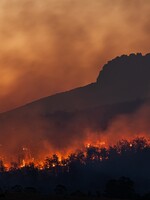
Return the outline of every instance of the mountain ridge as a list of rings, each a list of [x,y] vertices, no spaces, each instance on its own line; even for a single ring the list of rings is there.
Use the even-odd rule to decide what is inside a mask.
[[[41,109],[52,113],[59,110],[66,111],[72,111],[85,109],[89,107],[93,107],[101,105],[113,104],[121,102],[132,101],[138,99],[144,99],[150,97],[149,91],[150,87],[150,83],[149,79],[150,69],[150,54],[142,55],[141,53],[133,54],[133,53],[128,56],[126,55],[119,56],[109,61],[104,65],[97,78],[96,82],[77,88],[70,90],[65,92],[57,93],[53,95],[45,97],[11,110],[6,112],[12,112],[13,110],[17,110],[21,108],[26,109],[32,109],[35,111]],[[124,79],[124,74],[129,80]],[[139,78],[142,77],[142,80]],[[138,68],[138,72],[136,71]]]

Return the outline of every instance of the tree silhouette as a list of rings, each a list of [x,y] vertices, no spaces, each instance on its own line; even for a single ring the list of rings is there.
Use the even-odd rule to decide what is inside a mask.
[[[126,177],[121,177],[121,178],[117,180],[113,179],[114,180],[109,180],[106,185],[106,189],[105,190],[106,196],[116,198],[121,198],[125,199],[126,198],[130,198],[134,197],[135,194],[134,189],[134,182],[128,178]]]
[[[58,195],[62,196],[63,194],[63,196],[67,194],[67,189],[64,185],[60,184],[59,185],[58,184],[54,190],[56,195]]]

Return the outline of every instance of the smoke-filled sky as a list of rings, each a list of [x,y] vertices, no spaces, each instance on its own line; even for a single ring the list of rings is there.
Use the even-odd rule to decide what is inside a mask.
[[[1,0],[0,3],[0,92],[0,112],[8,110],[39,98],[53,94],[57,92],[68,90],[72,88],[84,85],[95,81],[102,66],[110,59],[122,54],[128,54],[132,52],[141,52],[144,54],[149,52],[150,43],[149,39],[150,31],[150,0],[57,0]]]

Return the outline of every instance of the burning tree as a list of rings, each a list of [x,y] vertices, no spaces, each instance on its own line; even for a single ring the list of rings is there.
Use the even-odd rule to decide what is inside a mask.
[[[7,170],[17,170],[26,166],[32,167],[32,168],[36,167],[40,170],[44,170],[46,169],[52,171],[68,171],[69,167],[75,164],[78,165],[88,165],[88,163],[100,163],[105,161],[109,162],[109,160],[112,160],[120,158],[125,159],[125,157],[128,158],[134,155],[139,155],[144,153],[145,152],[147,156],[150,152],[150,148],[149,141],[142,137],[140,138],[135,138],[132,140],[122,140],[118,141],[116,145],[111,146],[107,147],[95,146],[89,145],[84,148],[73,153],[64,158],[65,157],[60,157],[56,154],[52,154],[54,155],[48,157],[43,161],[38,163],[37,161],[36,164],[32,158],[30,151],[26,148],[23,148],[22,152],[20,153],[18,157],[19,157],[18,162],[14,162],[10,161],[10,164],[7,164]],[[6,170],[6,165],[3,159],[1,159],[0,164],[0,172],[2,172]],[[56,169],[57,167],[57,170],[53,170],[51,169]],[[62,168],[62,170],[59,169]]]

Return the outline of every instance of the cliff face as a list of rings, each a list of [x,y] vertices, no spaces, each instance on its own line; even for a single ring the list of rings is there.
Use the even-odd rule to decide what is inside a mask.
[[[113,103],[119,102],[128,101],[136,99],[144,99],[150,96],[150,54],[143,56],[139,53],[140,54],[130,54],[129,56],[123,55],[114,59],[110,61],[105,65],[104,66],[97,79],[97,82],[99,89],[102,102]]]

